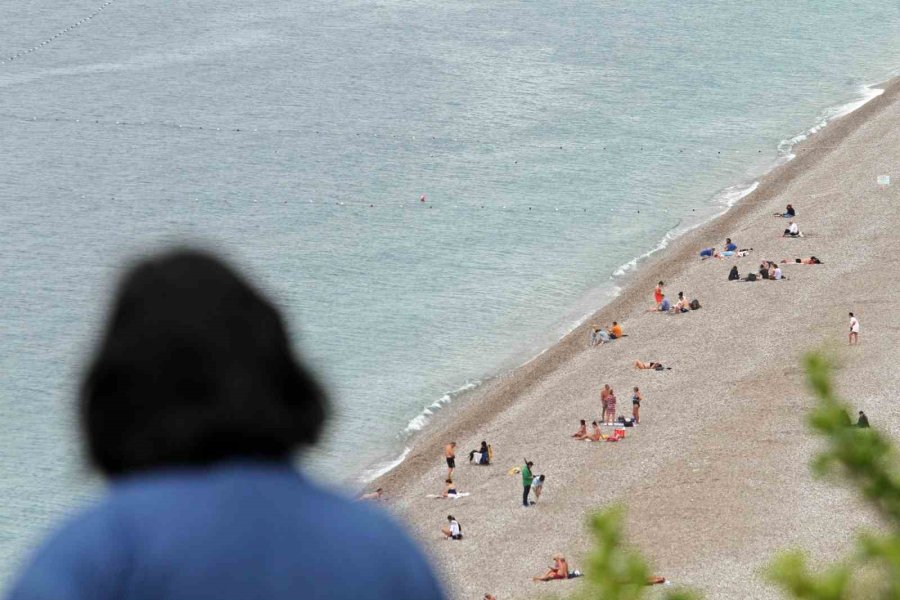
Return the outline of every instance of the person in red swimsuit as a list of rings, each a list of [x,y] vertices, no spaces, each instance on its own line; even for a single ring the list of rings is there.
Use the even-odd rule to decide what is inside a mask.
[[[533,577],[533,581],[549,581],[557,579],[567,579],[568,577],[569,568],[566,559],[560,554],[553,555],[554,565],[542,576],[537,576]]]

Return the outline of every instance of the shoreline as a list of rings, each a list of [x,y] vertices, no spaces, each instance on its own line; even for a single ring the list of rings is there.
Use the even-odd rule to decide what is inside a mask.
[[[411,434],[404,442],[404,448],[399,454],[372,463],[353,479],[359,489],[366,489],[402,466],[425,436],[434,436],[440,429],[448,427],[447,419],[480,396],[489,395],[485,388],[496,380],[511,375],[535,361],[581,329],[623,294],[632,284],[631,279],[657,255],[694,231],[709,226],[726,216],[758,189],[762,181],[793,162],[797,157],[795,151],[798,147],[826,131],[830,125],[861,110],[884,93],[888,86],[897,82],[898,76],[879,83],[863,85],[859,92],[859,98],[823,109],[817,122],[803,132],[782,140],[776,147],[777,157],[763,172],[756,176],[721,189],[710,198],[709,207],[713,210],[719,205],[725,207],[722,211],[683,227],[677,226],[668,232],[648,251],[620,265],[609,276],[614,290],[609,302],[578,318],[553,342],[522,362],[479,380],[469,381],[455,390],[446,392],[411,419],[402,433]],[[423,422],[417,427],[412,427],[416,422]],[[727,200],[730,195],[734,196],[734,200]]]
[[[883,93],[794,146],[795,158],[761,176],[757,188],[719,217],[688,231],[638,265],[617,297],[536,358],[489,381],[464,399],[445,408],[411,445],[407,460],[369,485],[386,488],[390,506],[430,550],[454,597],[465,598],[491,591],[503,598],[528,598],[572,591],[578,582],[562,582],[551,587],[528,586],[529,577],[542,568],[551,552],[564,552],[579,569],[591,542],[583,527],[586,514],[612,501],[628,504],[627,537],[648,556],[661,576],[698,588],[708,598],[779,598],[757,574],[776,549],[797,544],[825,558],[835,555],[835,535],[842,540],[870,522],[861,503],[845,491],[813,480],[806,465],[818,446],[802,421],[807,398],[798,361],[802,352],[835,338],[842,341],[847,308],[860,311],[866,326],[886,333],[870,338],[842,368],[836,385],[885,427],[900,433],[900,416],[892,419],[890,353],[895,344],[888,291],[900,286],[900,269],[891,269],[894,223],[900,223],[900,193],[876,186],[875,178],[900,162],[900,78],[882,84]],[[640,426],[621,444],[583,444],[567,438],[577,420],[598,413],[597,389],[610,381],[623,400],[630,385],[640,385],[647,401]],[[440,459],[442,444],[456,439],[460,458],[484,438],[494,446],[494,465],[486,468],[459,465],[454,481],[472,497],[454,501],[425,501],[424,496],[438,491],[446,469]],[[823,257],[824,267],[787,266],[788,280],[744,285],[725,282],[728,267],[736,263],[744,274],[761,260],[810,255]],[[549,478],[540,505],[522,513],[519,482],[505,473],[525,455]],[[683,288],[705,308],[686,316],[646,315],[656,280],[665,279],[669,294]],[[699,261],[697,248],[719,244],[726,236],[755,251],[749,258]],[[609,347],[586,348],[590,322],[608,325],[613,319],[622,323],[629,336]],[[447,513],[448,502],[469,533],[463,548],[440,541],[433,529]],[[789,201],[798,208],[798,221],[808,235],[801,241],[781,238],[782,221],[771,217]],[[661,374],[633,370],[634,359],[662,361],[675,369]],[[472,564],[471,556],[492,555],[487,564]]]

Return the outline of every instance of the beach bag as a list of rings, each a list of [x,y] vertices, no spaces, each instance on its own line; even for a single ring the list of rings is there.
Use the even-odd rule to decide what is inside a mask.
[[[690,306],[691,310],[697,310],[701,308],[701,306],[698,300],[694,299],[690,302]]]
[[[624,428],[615,428],[614,433],[619,439],[623,439],[626,437],[625,430]]]
[[[746,281],[750,282],[754,282],[757,280],[757,276],[755,273],[751,273],[747,275],[746,280]]]

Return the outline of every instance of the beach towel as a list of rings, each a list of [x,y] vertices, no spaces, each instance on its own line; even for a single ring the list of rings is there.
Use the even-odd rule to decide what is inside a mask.
[[[470,493],[459,493],[455,494],[451,494],[446,497],[453,500],[454,499],[466,497],[470,495]],[[429,494],[425,497],[429,498],[434,499],[438,498],[443,499],[444,497],[440,495],[434,494]]]
[[[514,467],[510,469],[509,468],[508,475],[516,475],[520,473],[521,471],[520,467]]]

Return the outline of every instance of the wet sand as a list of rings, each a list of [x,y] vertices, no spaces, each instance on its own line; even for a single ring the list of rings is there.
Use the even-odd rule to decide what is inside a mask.
[[[432,555],[455,599],[479,599],[487,591],[504,600],[570,593],[579,580],[534,584],[530,578],[545,571],[556,551],[567,555],[573,568],[584,569],[583,557],[591,546],[585,517],[597,508],[619,501],[627,506],[629,539],[652,561],[654,572],[702,591],[707,598],[778,598],[778,592],[765,583],[759,572],[777,549],[801,545],[824,559],[850,548],[849,535],[872,518],[850,491],[812,478],[807,466],[819,443],[807,432],[804,419],[812,400],[804,388],[800,361],[804,351],[825,346],[839,357],[838,389],[880,429],[900,433],[900,413],[892,401],[899,383],[893,350],[900,342],[900,326],[890,305],[900,283],[896,248],[900,232],[900,82],[895,79],[882,86],[886,92],[795,148],[796,158],[765,176],[756,190],[723,216],[683,236],[640,266],[621,295],[578,329],[530,363],[492,381],[448,410],[420,436],[404,464],[373,483],[389,490],[388,506],[404,519]],[[577,442],[569,437],[581,419],[599,418],[599,389],[608,382],[617,393],[620,414],[631,414],[631,387],[640,386],[644,396],[641,425],[618,444]],[[785,281],[727,282],[730,267],[737,264],[741,275],[757,270],[761,260],[812,256],[821,258],[823,266],[784,265]],[[671,298],[680,290],[701,302],[703,309],[682,315],[648,314],[655,282],[662,279]],[[527,458],[548,478],[539,505],[521,507],[521,478],[506,473]],[[448,440],[458,441],[456,487],[472,495],[458,500],[427,500],[426,495],[441,492],[446,471],[441,448]],[[610,324],[614,319],[622,323],[628,337],[597,348],[587,348],[589,323]],[[707,246],[721,247],[727,235],[741,248],[754,248],[749,257],[699,260],[698,250]],[[494,446],[494,465],[482,468],[468,464],[467,455],[483,438]],[[796,208],[803,239],[780,237],[789,220],[772,216],[789,202]],[[449,512],[460,520],[466,537],[462,542],[445,542],[439,531]],[[860,346],[847,348],[848,312],[855,311],[861,322]],[[638,371],[632,366],[635,359],[664,362],[672,371]],[[884,189],[875,182],[880,174],[890,174],[896,185]]]

